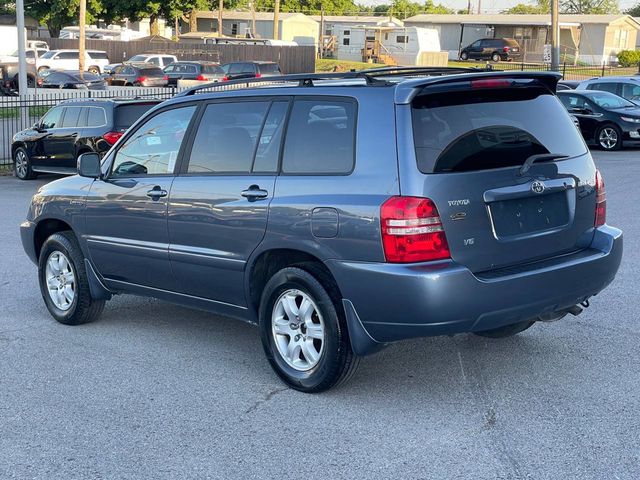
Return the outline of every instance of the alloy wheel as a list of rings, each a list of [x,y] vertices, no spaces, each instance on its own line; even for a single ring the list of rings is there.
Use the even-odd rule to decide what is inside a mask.
[[[76,283],[74,270],[68,258],[61,251],[53,251],[48,257],[45,270],[47,289],[49,296],[54,305],[60,310],[65,311],[69,309],[73,303],[76,293]]]
[[[321,358],[324,350],[325,338],[325,325],[318,308],[312,298],[304,292],[296,289],[290,289],[282,293],[275,303],[272,314],[272,335],[279,354],[288,365],[298,371],[308,371],[317,365]]]
[[[18,177],[22,179],[26,177],[28,173],[28,160],[26,155],[23,150],[19,150],[16,154],[15,159],[15,170]]]
[[[618,133],[614,128],[610,127],[604,127],[600,132],[598,140],[600,145],[605,149],[609,150],[614,148],[618,142]]]

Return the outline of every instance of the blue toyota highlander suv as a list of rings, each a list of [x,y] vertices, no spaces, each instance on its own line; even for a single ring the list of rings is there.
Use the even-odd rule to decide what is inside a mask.
[[[268,362],[290,387],[309,392],[323,391],[351,377],[360,357],[376,352],[390,342],[417,337],[471,332],[496,339],[516,334],[537,323],[577,314],[614,279],[622,256],[622,231],[607,225],[604,183],[584,142],[554,91],[559,76],[551,73],[395,68],[341,74],[289,76],[256,81],[252,88],[200,86],[153,108],[130,129],[101,160],[91,152],[78,158],[78,175],[44,185],[34,196],[21,232],[25,251],[38,266],[42,297],[55,320],[72,326],[96,320],[110,296],[121,293],[145,295],[257,323]]]

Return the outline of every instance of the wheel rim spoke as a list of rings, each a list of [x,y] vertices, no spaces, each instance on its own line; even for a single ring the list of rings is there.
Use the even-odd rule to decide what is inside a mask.
[[[54,251],[48,257],[44,274],[45,275],[47,291],[50,299],[56,308],[65,311],[69,309],[73,303],[76,295],[75,274],[72,265],[66,256],[61,251]]]
[[[277,352],[287,365],[299,371],[307,371],[316,366],[321,359],[324,349],[325,332],[323,319],[313,299],[307,293],[294,289],[286,291],[279,296],[274,305],[271,319],[272,327],[272,334]]]

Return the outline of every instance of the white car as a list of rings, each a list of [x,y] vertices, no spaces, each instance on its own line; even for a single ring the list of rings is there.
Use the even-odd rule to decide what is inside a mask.
[[[37,49],[31,48],[27,48],[25,51],[26,59],[27,63],[35,64],[37,59],[46,53],[49,50],[38,48]],[[0,63],[18,63],[19,60],[18,51],[9,56],[0,57]]]
[[[45,53],[36,60],[36,66],[38,71],[46,69],[75,70],[79,70],[79,54],[78,50],[69,49],[67,50],[51,50]],[[85,50],[85,69],[90,72],[100,74],[103,70],[105,66],[109,64],[109,60],[106,52],[95,50]]]
[[[131,57],[126,63],[147,63],[155,65],[161,68],[168,66],[170,64],[178,61],[177,57],[173,55],[163,54],[141,54]]]

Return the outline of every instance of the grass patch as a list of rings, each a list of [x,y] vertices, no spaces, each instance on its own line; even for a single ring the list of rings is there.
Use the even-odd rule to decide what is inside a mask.
[[[317,59],[315,65],[316,72],[320,73],[323,72],[345,72],[353,69],[360,70],[385,66],[381,64],[375,64],[363,62],[347,61],[332,59]]]
[[[0,110],[0,119],[4,119],[17,118],[20,116],[20,107],[2,107]],[[29,116],[31,118],[35,117],[39,118],[45,114],[52,106],[34,106],[28,108]]]

